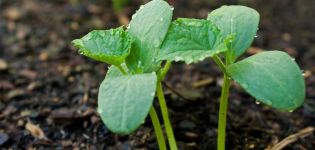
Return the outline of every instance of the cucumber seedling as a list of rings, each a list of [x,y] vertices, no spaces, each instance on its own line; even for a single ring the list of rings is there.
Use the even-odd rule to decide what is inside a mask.
[[[272,51],[262,52],[237,62],[238,57],[242,55],[251,44],[256,35],[259,21],[259,14],[253,9],[243,6],[224,6],[211,12],[206,19],[198,19],[180,18],[172,22],[172,7],[162,0],[154,0],[141,7],[133,16],[126,31],[123,27],[107,30],[96,30],[89,33],[80,39],[73,40],[73,44],[78,47],[81,54],[91,58],[111,65],[104,80],[100,86],[98,98],[98,111],[103,121],[110,130],[119,134],[129,134],[138,128],[143,122],[148,114],[150,115],[160,149],[165,150],[166,144],[160,123],[153,105],[153,99],[157,94],[170,150],[176,150],[177,147],[170,121],[161,83],[168,71],[173,61],[183,61],[188,64],[202,61],[208,58],[212,58],[223,72],[224,76],[220,100],[218,134],[217,142],[219,150],[225,150],[226,117],[227,113],[229,92],[232,80],[236,81],[247,92],[261,102],[272,107],[284,110],[292,111],[303,103],[305,95],[305,83],[300,69],[294,60],[286,53],[279,51]],[[161,65],[164,60],[166,65]]]
[[[259,19],[259,13],[253,9],[243,6],[223,6],[209,13],[207,20],[181,18],[176,20],[171,23],[169,30],[163,43],[158,58],[161,60],[167,60],[168,62],[177,61],[183,61],[188,64],[198,62],[210,57],[213,59],[222,71],[224,76],[220,100],[217,146],[218,150],[225,150],[226,117],[228,105],[229,89],[231,85],[231,80],[236,81],[242,88],[259,101],[265,104],[278,109],[291,111],[302,105],[305,97],[305,85],[301,70],[293,59],[286,53],[279,51],[268,51],[259,53],[237,62],[237,58],[244,53],[251,44],[256,35],[258,29]]]
[[[104,80],[100,85],[98,99],[98,111],[102,120],[105,124],[112,132],[120,134],[129,134],[138,128],[144,121],[148,113],[151,118],[160,150],[166,150],[166,144],[160,123],[153,105],[153,98],[157,95],[164,123],[169,146],[171,150],[176,150],[177,146],[171,125],[161,83],[170,67],[171,63],[167,61],[162,68],[161,61],[157,59],[158,52],[167,32],[172,19],[173,9],[165,1],[159,0],[154,0],[142,6],[132,17],[132,19],[126,30],[122,27],[106,30],[96,30],[92,31],[80,39],[73,40],[74,46],[78,48],[80,53],[95,60],[107,63],[111,65]]]

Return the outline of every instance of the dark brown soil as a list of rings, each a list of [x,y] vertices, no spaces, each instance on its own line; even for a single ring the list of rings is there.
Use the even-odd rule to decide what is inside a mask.
[[[47,1],[35,0],[0,0],[0,149],[120,149],[124,150],[135,149],[158,149],[151,123],[149,119],[134,133],[128,136],[119,136],[111,133],[101,121],[96,111],[98,87],[105,75],[107,68],[105,64],[94,61],[79,55],[74,48],[70,46],[70,41],[83,35],[93,29],[106,29],[119,26],[117,17],[113,12],[110,1],[66,0],[51,0]],[[277,49],[285,51],[295,58],[305,72],[305,77],[307,85],[307,95],[305,103],[302,107],[293,112],[282,112],[263,105],[256,105],[255,99],[246,94],[238,85],[233,85],[230,96],[227,131],[227,149],[263,149],[276,143],[289,135],[297,132],[306,127],[315,126],[315,16],[315,0],[279,0],[271,1],[257,0],[253,1],[239,0],[196,0],[192,1],[180,0],[171,2],[175,8],[174,17],[186,17],[205,18],[208,12],[224,4],[240,4],[249,6],[259,10],[261,17],[260,30],[252,48],[248,51],[247,55],[251,55],[263,49]],[[165,82],[173,88],[184,95],[185,99],[171,92],[165,88],[170,115],[176,138],[181,149],[198,149],[203,150],[216,149],[216,134],[220,89],[222,75],[211,60],[194,65],[174,64],[169,73]],[[311,135],[300,139],[284,148],[290,150],[315,149],[315,136]],[[124,13],[130,17],[143,1],[133,1],[125,8]],[[206,80],[207,84],[196,87],[200,80]]]

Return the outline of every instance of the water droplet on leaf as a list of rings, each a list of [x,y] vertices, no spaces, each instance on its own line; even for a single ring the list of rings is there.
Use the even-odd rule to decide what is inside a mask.
[[[261,103],[258,101],[254,102],[258,105]]]
[[[98,107],[97,112],[100,114],[104,113],[103,112],[103,110],[99,108]]]

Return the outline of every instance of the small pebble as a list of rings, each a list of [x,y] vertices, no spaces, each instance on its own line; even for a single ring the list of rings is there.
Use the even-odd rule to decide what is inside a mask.
[[[9,136],[8,135],[4,133],[0,133],[0,146],[4,144],[9,140]]]
[[[0,72],[2,70],[6,70],[8,67],[8,65],[6,61],[2,59],[0,59]]]

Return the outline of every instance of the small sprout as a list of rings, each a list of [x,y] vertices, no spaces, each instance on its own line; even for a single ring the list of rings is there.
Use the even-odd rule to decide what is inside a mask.
[[[106,77],[100,86],[98,98],[98,111],[102,120],[112,132],[123,134],[129,134],[138,128],[149,114],[153,123],[160,149],[165,150],[166,146],[160,123],[153,105],[153,101],[156,94],[159,102],[170,150],[178,150],[177,145],[168,115],[166,103],[161,84],[173,61],[182,61],[187,64],[199,62],[212,57],[223,73],[222,90],[221,94],[218,127],[218,150],[225,150],[225,134],[229,89],[233,80],[252,96],[258,99],[255,104],[263,103],[278,109],[292,111],[303,104],[305,96],[305,84],[299,67],[288,54],[280,51],[268,51],[259,53],[239,61],[236,61],[250,46],[257,34],[259,19],[259,13],[253,9],[243,6],[224,6],[211,12],[206,19],[199,19],[181,18],[171,21],[174,7],[169,6],[164,0],[153,0],[143,6],[133,15],[126,31],[121,27],[116,29],[92,31],[81,39],[74,40],[73,44],[79,49],[79,53],[86,56],[112,65],[108,70]],[[165,65],[161,67],[162,61],[166,61]],[[221,61],[222,56],[226,62]]]

